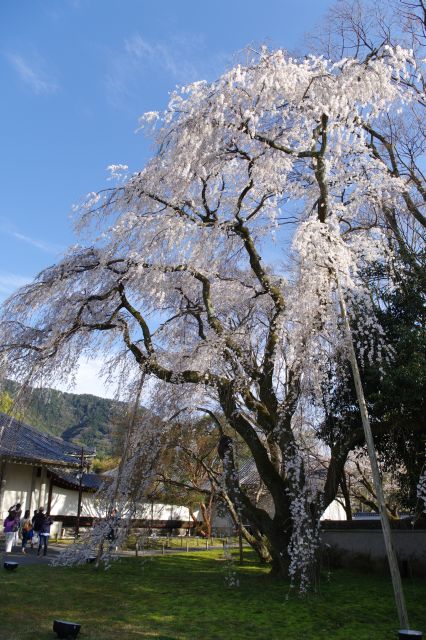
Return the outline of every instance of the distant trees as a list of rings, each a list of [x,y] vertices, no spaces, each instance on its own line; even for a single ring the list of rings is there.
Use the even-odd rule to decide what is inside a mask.
[[[13,411],[14,401],[12,397],[7,391],[4,391],[0,393],[0,412],[4,413],[8,415],[13,415]]]
[[[392,359],[388,362],[367,363],[363,370],[363,382],[369,402],[369,410],[375,435],[376,445],[384,473],[393,479],[393,504],[395,510],[417,511],[419,507],[417,496],[417,483],[425,462],[426,433],[425,410],[426,384],[426,342],[424,296],[421,279],[411,272],[409,276],[400,273],[397,289],[380,291],[377,301],[377,314],[389,345],[393,351]],[[360,422],[353,385],[348,384],[347,370],[342,369],[343,376],[330,396],[322,431],[322,437],[326,443],[342,436],[336,434],[342,430],[356,435]],[[370,279],[380,283],[383,274],[381,268],[368,274]],[[374,497],[370,495],[370,502],[374,503]],[[362,439],[357,446],[362,447]]]
[[[9,413],[8,404],[14,416],[43,431],[70,441],[78,442],[97,449],[100,456],[111,454],[111,441],[112,425],[115,414],[120,412],[120,406],[112,400],[87,394],[77,394],[61,392],[55,389],[23,387],[15,381],[9,379],[2,382],[2,396],[5,400],[2,411]]]

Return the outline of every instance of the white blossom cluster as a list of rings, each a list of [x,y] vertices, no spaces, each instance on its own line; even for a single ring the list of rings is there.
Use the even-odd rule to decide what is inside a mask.
[[[426,513],[426,471],[423,471],[422,475],[420,476],[419,481],[417,487],[417,496],[419,500],[423,503],[423,512]]]
[[[285,464],[285,470],[288,481],[288,494],[290,498],[290,509],[293,527],[288,550],[290,560],[289,573],[291,589],[297,587],[300,595],[305,595],[312,585],[316,557],[319,545],[319,518],[315,519],[308,510],[313,498],[312,493],[313,487],[308,484],[304,476],[305,467],[299,453],[295,451],[293,455],[289,455]]]
[[[357,172],[358,167],[342,167],[341,160],[350,156],[354,162],[361,153],[363,157],[358,162],[365,162],[365,135],[361,126],[361,121],[372,121],[386,111],[392,102],[411,99],[397,81],[406,77],[411,59],[411,52],[400,49],[385,48],[379,58],[362,63],[354,59],[345,59],[335,64],[321,57],[310,56],[301,60],[289,57],[281,50],[270,53],[265,49],[259,59],[246,66],[237,65],[214,83],[197,82],[172,94],[168,109],[162,117],[164,125],[157,133],[157,140],[164,152],[154,164],[166,179],[167,170],[173,166],[173,180],[180,183],[182,193],[192,186],[192,178],[200,173],[218,175],[230,163],[229,175],[238,167],[238,155],[233,149],[240,149],[262,158],[256,169],[256,187],[279,194],[300,159],[297,154],[312,149],[313,133],[324,114],[329,118],[332,145],[327,159],[338,177],[340,166],[345,174]],[[267,149],[263,137],[274,141],[278,147],[288,149],[290,153],[278,153],[279,148]],[[303,164],[303,169],[310,172],[308,168],[309,161]],[[303,183],[291,189],[303,189]],[[139,178],[144,180],[149,168]],[[383,194],[388,189],[384,183]]]
[[[228,588],[238,588],[240,585],[240,583],[236,569],[234,559],[232,555],[231,547],[226,544],[223,547],[223,554],[225,562],[224,567],[225,579],[225,583]]]
[[[347,354],[347,337],[340,318],[339,286],[342,290],[357,330],[357,352],[361,363],[379,361],[389,355],[384,339],[383,331],[376,317],[371,294],[359,274],[359,269],[369,263],[387,262],[391,257],[386,243],[377,229],[374,234],[360,233],[354,234],[348,242],[342,238],[337,215],[330,215],[324,224],[312,218],[301,224],[294,237],[293,247],[298,257],[298,267],[294,284],[289,293],[288,302],[291,327],[291,341],[288,352],[295,361],[303,362],[303,384],[305,389],[320,398],[323,391],[322,384],[329,372],[330,362],[343,361]]]

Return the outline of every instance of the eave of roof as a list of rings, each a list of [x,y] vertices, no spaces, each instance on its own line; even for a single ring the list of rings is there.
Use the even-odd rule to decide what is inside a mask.
[[[0,412],[0,458],[12,461],[18,461],[36,465],[50,465],[75,468],[79,466],[79,457],[81,450],[81,446],[64,441],[56,437],[37,430],[29,425],[4,414]]]
[[[80,485],[80,480],[72,473],[68,473],[60,469],[50,467],[49,470],[56,486],[62,486],[65,488],[79,489]],[[87,491],[96,492],[104,482],[110,480],[93,473],[83,473],[82,482],[82,487],[83,491]]]
[[[4,452],[0,452],[0,460],[18,464],[25,464],[33,466],[44,466],[49,467],[54,464],[56,467],[71,468],[79,468],[79,461],[67,462],[60,462],[55,459],[46,459],[29,457],[21,456],[17,456],[12,454],[8,454]]]

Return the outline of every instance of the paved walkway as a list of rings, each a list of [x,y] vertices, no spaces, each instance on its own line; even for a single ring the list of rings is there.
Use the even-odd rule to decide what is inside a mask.
[[[46,556],[41,555],[37,557],[37,548],[32,549],[28,548],[25,554],[22,553],[20,547],[14,547],[12,553],[2,553],[2,566],[4,561],[9,561],[18,562],[19,565],[42,564],[47,564],[60,553],[60,549],[57,545],[53,544],[48,547],[48,552]]]

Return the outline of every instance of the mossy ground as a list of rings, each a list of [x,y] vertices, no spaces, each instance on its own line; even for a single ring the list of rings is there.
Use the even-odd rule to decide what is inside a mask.
[[[20,566],[16,572],[1,571],[0,640],[53,640],[52,623],[54,617],[82,623],[79,640],[98,640],[154,638],[161,640],[256,640],[323,640],[331,638],[338,640],[387,640],[394,638],[398,625],[390,582],[387,576],[338,570],[322,577],[317,594],[303,600],[289,592],[288,584],[273,578],[248,555],[244,567],[234,566],[240,587],[228,588],[226,580],[230,567],[219,551],[213,551],[155,557],[120,559],[108,571],[98,570],[92,565],[75,568],[62,568],[39,565]],[[426,584],[424,580],[406,580],[405,588],[412,627],[426,630]]]

